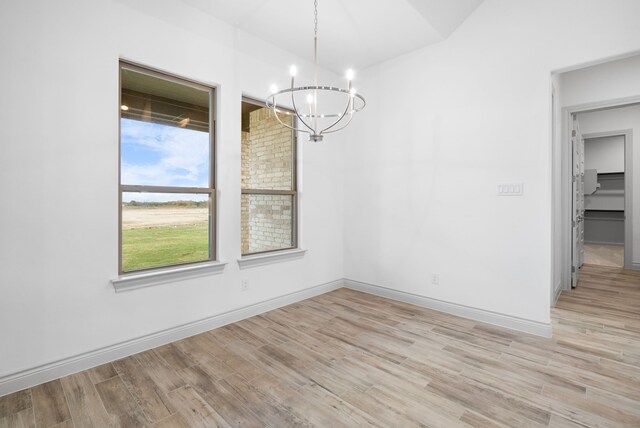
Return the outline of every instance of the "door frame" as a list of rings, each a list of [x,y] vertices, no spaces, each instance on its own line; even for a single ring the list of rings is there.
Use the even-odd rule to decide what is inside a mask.
[[[579,279],[580,268],[584,262],[584,247],[585,225],[584,220],[585,208],[584,185],[585,147],[584,139],[580,130],[578,118],[576,112],[570,116],[572,122],[571,131],[571,173],[572,177],[571,184],[571,224],[572,228],[571,249],[571,288],[576,287]],[[581,206],[579,210],[576,206],[577,201]],[[581,159],[576,159],[577,154]]]
[[[571,185],[572,167],[571,137],[572,121],[573,114],[631,106],[640,103],[640,95],[638,96],[621,98],[564,107],[562,108],[561,121],[561,133],[562,137],[556,144],[561,144],[560,153],[561,175],[557,178],[561,182],[553,184],[555,188],[560,188],[561,196],[561,212],[560,225],[554,229],[560,234],[561,248],[556,252],[553,263],[560,263],[561,271],[561,285],[557,291],[557,295],[552,300],[552,304],[556,301],[560,291],[571,289],[571,237],[572,229],[571,225],[572,193]],[[632,165],[632,132],[629,132],[629,139],[625,138],[625,265],[627,265],[627,252],[629,257],[633,256],[632,251],[627,251],[627,241],[629,241],[629,247],[632,247],[632,225],[633,212],[631,195],[633,170]],[[640,264],[635,264],[631,262],[627,268],[634,269],[640,269]]]

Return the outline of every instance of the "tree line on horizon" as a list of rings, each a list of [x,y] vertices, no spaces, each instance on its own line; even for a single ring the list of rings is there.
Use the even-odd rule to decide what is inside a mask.
[[[129,207],[152,208],[208,208],[208,201],[197,201],[185,200],[162,202],[151,202],[137,201],[133,200],[129,202],[122,202],[122,207]]]

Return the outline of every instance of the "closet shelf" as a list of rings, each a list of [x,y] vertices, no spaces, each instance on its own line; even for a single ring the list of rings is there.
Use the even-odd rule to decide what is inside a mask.
[[[624,195],[624,190],[620,189],[599,189],[593,194],[589,196],[617,196]]]

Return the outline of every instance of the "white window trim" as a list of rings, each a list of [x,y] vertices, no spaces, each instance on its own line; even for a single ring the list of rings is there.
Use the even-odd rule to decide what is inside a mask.
[[[164,269],[158,269],[142,273],[137,273],[122,275],[117,278],[110,280],[116,292],[127,291],[167,283],[175,282],[181,280],[222,273],[227,263],[214,261],[181,266],[174,266]]]
[[[237,262],[240,268],[243,269],[261,266],[303,258],[307,250],[300,248],[296,248],[294,249],[270,252],[244,256],[238,259]]]

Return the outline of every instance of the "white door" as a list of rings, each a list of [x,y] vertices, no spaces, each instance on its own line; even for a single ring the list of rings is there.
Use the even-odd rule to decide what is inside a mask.
[[[579,277],[579,270],[584,262],[584,157],[584,142],[579,130],[579,125],[575,114],[573,117],[572,142],[572,149],[573,153],[572,160],[573,187],[572,185],[573,198],[572,221],[573,231],[572,235],[573,239],[572,252],[572,287],[576,287]]]

